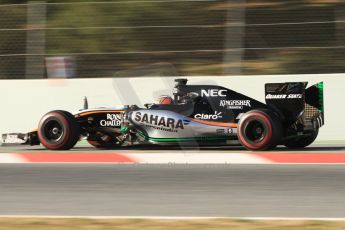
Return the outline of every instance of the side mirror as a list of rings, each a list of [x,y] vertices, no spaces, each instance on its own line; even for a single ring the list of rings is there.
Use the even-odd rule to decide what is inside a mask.
[[[153,103],[147,103],[143,105],[148,109],[149,109],[155,104]]]

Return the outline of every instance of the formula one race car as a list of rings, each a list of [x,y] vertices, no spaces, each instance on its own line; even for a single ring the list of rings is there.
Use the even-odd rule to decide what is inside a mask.
[[[3,134],[3,143],[10,143],[15,139],[20,139],[24,144],[37,145],[41,144],[50,150],[65,150],[73,148],[78,141],[84,138],[92,145],[98,148],[114,148],[122,146],[145,145],[184,145],[193,144],[219,146],[230,144],[240,144],[250,150],[269,150],[281,144],[289,148],[302,148],[308,146],[316,139],[320,127],[324,124],[323,87],[323,82],[306,88],[308,82],[271,83],[265,85],[265,92],[266,104],[232,90],[216,85],[187,85],[187,79],[177,79],[173,94],[174,98],[167,96],[162,96],[159,104],[146,104],[144,109],[135,105],[112,108],[83,109],[74,114],[58,110],[50,112],[43,116],[38,125],[38,129],[26,134]]]

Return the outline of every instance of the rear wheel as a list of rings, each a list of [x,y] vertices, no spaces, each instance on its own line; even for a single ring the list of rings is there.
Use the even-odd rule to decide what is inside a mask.
[[[80,135],[80,127],[79,123],[75,120],[74,116],[68,112],[58,110],[50,112],[43,116],[39,123],[38,130],[38,136],[41,143],[44,146],[48,149],[55,150],[67,150],[73,148],[79,139]]]
[[[318,129],[311,131],[310,135],[306,135],[298,137],[285,141],[284,145],[289,148],[303,148],[308,146],[314,142],[318,135]]]
[[[240,141],[244,147],[250,150],[268,150],[274,148],[280,142],[282,135],[282,126],[280,121],[278,117],[272,112],[268,110],[252,110],[243,115],[239,123],[238,132],[238,137]]]

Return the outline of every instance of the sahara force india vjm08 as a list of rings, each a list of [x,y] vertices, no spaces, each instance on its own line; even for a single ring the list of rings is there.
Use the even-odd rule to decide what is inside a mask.
[[[41,144],[50,150],[65,150],[73,148],[79,140],[86,139],[92,145],[99,148],[114,148],[123,146],[144,145],[185,145],[194,144],[210,146],[241,145],[250,150],[269,150],[274,148],[278,145],[284,145],[289,148],[302,148],[308,146],[316,139],[320,127],[324,124],[323,87],[323,82],[307,87],[307,82],[271,83],[265,85],[265,92],[266,104],[232,90],[216,85],[187,85],[187,79],[176,79],[173,94],[173,98],[168,96],[162,96],[159,103],[147,104],[142,109],[136,105],[124,106],[117,108],[103,108],[89,109],[85,108],[73,114],[60,110],[52,111],[44,115],[40,121],[37,130],[24,134],[3,134],[3,143],[9,143],[14,139],[20,139],[23,144],[37,145]]]

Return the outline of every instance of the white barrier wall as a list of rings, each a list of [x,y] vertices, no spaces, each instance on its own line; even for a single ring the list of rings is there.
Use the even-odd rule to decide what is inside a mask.
[[[156,77],[150,78],[146,78],[82,79],[54,80],[0,80],[0,96],[1,100],[0,107],[0,133],[15,132],[26,132],[36,128],[38,122],[42,115],[49,111],[59,109],[70,111],[75,111],[83,107],[83,97],[87,96],[89,100],[89,107],[110,107],[122,104],[136,104],[143,107],[143,103],[154,102],[158,95],[165,94],[171,95],[175,77],[168,78],[166,77],[162,78]],[[259,76],[189,77],[189,84],[217,84],[237,91],[264,102],[264,84],[271,82],[302,81],[308,81],[310,86],[320,81],[324,81],[325,125],[320,131],[318,140],[345,140],[345,123],[343,118],[345,113],[345,74],[326,74],[324,75],[279,75]]]

